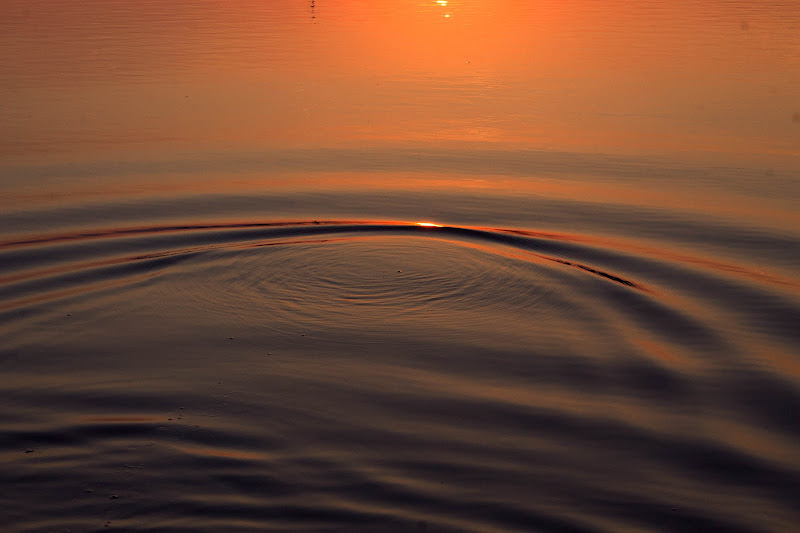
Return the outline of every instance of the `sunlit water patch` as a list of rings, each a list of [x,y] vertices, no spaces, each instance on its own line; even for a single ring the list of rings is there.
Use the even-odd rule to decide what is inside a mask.
[[[782,530],[794,523],[800,478],[797,446],[800,373],[796,357],[800,311],[796,282],[700,257],[676,257],[655,249],[614,247],[585,235],[404,222],[313,220],[99,228],[89,231],[29,235],[3,242],[0,294],[4,479],[16,488],[1,495],[9,528],[29,530],[75,529],[244,530],[251,529],[614,530],[627,529]]]

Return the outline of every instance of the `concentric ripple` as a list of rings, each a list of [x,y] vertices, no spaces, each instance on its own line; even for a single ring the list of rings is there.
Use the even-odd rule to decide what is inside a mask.
[[[209,309],[221,314],[235,314],[248,321],[258,321],[251,313],[269,316],[268,324],[273,328],[294,330],[299,326],[325,331],[346,329],[383,334],[432,325],[442,332],[468,320],[473,322],[508,313],[541,314],[560,302],[548,287],[547,272],[539,265],[439,238],[410,235],[350,235],[320,241],[274,246],[261,243],[242,249],[220,251],[202,259],[206,266],[169,284],[178,294],[170,294],[170,298],[185,298],[192,302],[184,305]]]
[[[795,522],[800,473],[798,457],[800,382],[796,353],[800,307],[797,282],[714,260],[572,234],[393,222],[308,220],[96,229],[76,234],[31,235],[0,243],[0,367],[7,379],[1,387],[5,479],[17,489],[0,497],[11,530],[93,529],[226,530],[487,530],[610,531],[643,529],[756,531],[784,529]],[[41,499],[22,508],[14,502],[33,497]]]

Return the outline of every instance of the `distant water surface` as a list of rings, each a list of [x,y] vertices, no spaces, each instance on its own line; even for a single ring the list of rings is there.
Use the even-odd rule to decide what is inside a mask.
[[[76,3],[9,0],[0,19],[0,505],[0,530],[15,531],[792,531],[800,521],[800,214],[800,12],[797,2],[374,1],[158,2],[93,1]]]

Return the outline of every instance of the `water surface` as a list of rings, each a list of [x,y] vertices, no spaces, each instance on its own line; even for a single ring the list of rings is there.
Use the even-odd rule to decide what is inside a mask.
[[[11,1],[0,21],[0,275],[0,526],[7,531],[155,530],[160,531],[789,531],[797,525],[800,487],[800,215],[800,11],[793,2],[664,2],[348,1],[63,3]]]

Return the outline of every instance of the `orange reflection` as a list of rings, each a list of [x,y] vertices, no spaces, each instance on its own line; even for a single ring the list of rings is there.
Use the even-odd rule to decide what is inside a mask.
[[[216,447],[185,444],[177,444],[173,447],[182,453],[203,457],[217,457],[230,459],[247,460],[254,460],[256,461],[268,459],[268,455],[264,453],[255,452],[233,449]]]
[[[798,154],[800,131],[792,117],[796,112],[800,42],[796,40],[797,10],[776,4],[763,9],[684,1],[654,5],[574,0],[521,3],[505,0],[345,1],[315,5],[315,21],[309,20],[307,4],[292,2],[263,3],[250,0],[229,5],[212,3],[190,9],[179,3],[166,6],[147,1],[132,7],[120,2],[57,3],[45,9],[31,9],[22,1],[6,2],[0,28],[7,46],[0,47],[0,98],[7,103],[0,111],[6,134],[0,141],[0,154],[10,158],[113,152],[262,148],[266,146],[363,145],[364,141],[489,143],[549,149],[629,153],[698,152]]]
[[[149,416],[138,416],[134,415],[126,416],[119,415],[117,416],[91,416],[85,417],[82,419],[88,422],[107,423],[150,423],[164,420],[163,417]]]

